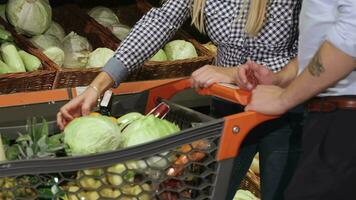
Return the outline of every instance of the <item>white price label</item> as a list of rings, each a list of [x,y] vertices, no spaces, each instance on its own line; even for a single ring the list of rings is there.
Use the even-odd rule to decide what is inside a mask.
[[[107,90],[104,94],[104,95],[101,102],[100,101],[100,106],[103,107],[107,107],[109,104],[111,97],[113,93],[111,90]]]

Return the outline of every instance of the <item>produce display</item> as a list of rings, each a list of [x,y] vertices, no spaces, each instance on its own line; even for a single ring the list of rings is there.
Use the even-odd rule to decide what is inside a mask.
[[[92,46],[86,38],[72,31],[67,36],[64,30],[57,22],[52,21],[52,8],[47,0],[36,0],[32,1],[22,0],[9,0],[7,3],[0,6],[0,16],[2,17],[12,25],[18,33],[26,35],[34,46],[41,50],[44,54],[58,65],[58,66],[68,68],[99,68],[104,66],[105,64],[114,54],[112,50],[104,47],[98,48],[93,51]],[[112,31],[121,37],[122,37],[125,32],[129,33],[124,25],[117,23],[110,23]],[[107,16],[105,12],[100,9],[94,9],[93,11],[94,15],[98,15],[101,20],[105,23],[108,23],[110,17],[116,17],[116,15]]]
[[[116,14],[109,8],[101,6],[99,6],[91,9],[88,13],[92,18],[93,18],[99,23],[110,30],[118,39],[122,41],[126,38],[129,33],[131,29],[130,27],[124,24],[122,24]]]
[[[195,48],[193,44],[187,41],[183,40],[174,40],[170,42],[169,42],[165,45],[163,49],[161,49],[150,58],[149,61],[173,61],[177,60],[188,59],[198,57],[198,55]]]
[[[35,0],[31,1],[25,0],[8,0],[6,7],[6,17],[10,24],[12,24],[17,31],[24,34],[28,36],[32,36],[39,35],[45,32],[49,27],[51,23],[52,15],[52,10],[48,0]]]
[[[29,72],[37,70],[42,66],[41,62],[37,57],[30,54],[22,50],[18,49],[14,43],[12,43],[12,38],[11,34],[2,27],[0,25],[0,39],[1,45],[0,50],[1,54],[0,65],[0,74],[15,73],[20,72],[24,72],[28,71]]]

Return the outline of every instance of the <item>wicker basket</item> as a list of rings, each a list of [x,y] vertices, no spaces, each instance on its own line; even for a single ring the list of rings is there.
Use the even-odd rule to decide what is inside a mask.
[[[42,52],[37,49],[23,36],[17,34],[14,29],[1,18],[0,19],[0,24],[4,26],[6,29],[12,33],[14,39],[14,43],[20,48],[25,51],[39,58],[42,62],[42,66],[39,70],[31,72],[14,73],[4,74],[0,75],[0,94],[6,94],[18,92],[24,92],[44,90],[48,90],[52,89],[56,74],[56,68],[55,64],[46,57]]]
[[[120,42],[121,41],[115,40],[107,34],[108,32],[105,27],[104,27],[99,24],[82,10],[77,6],[73,4],[68,4],[64,5],[58,6],[53,7],[53,20],[60,24],[64,29],[66,33],[74,31],[80,35],[86,37],[89,41],[93,47],[93,49],[100,47],[106,47],[111,49],[116,50]],[[71,69],[67,68],[60,68],[53,87],[58,88],[82,86],[88,85],[100,72],[102,70],[99,68]]]
[[[135,74],[134,79],[139,81],[146,80],[150,80],[170,78],[175,78],[179,77],[190,76],[192,72],[204,65],[212,63],[213,59],[213,55],[204,47],[200,43],[194,39],[187,33],[181,30],[174,36],[174,39],[182,39],[190,41],[195,47],[197,51],[198,57],[190,59],[179,60],[175,61],[166,61],[162,62],[154,61],[146,61],[140,69]],[[146,3],[143,1],[137,1],[137,4],[123,7],[119,7],[120,11],[118,14],[120,21],[129,26],[133,26],[136,22],[145,12],[149,10],[150,4]],[[101,28],[101,30],[107,30],[107,34],[117,43],[122,42],[114,36],[109,30],[104,27]],[[147,7],[144,13],[142,10],[143,7]],[[98,22],[97,25],[101,26]]]

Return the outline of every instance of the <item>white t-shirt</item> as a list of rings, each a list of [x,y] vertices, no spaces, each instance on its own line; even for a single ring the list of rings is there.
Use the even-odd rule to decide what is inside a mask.
[[[356,0],[304,0],[300,17],[300,22],[299,29],[300,27],[299,51],[298,55],[299,63],[299,73],[301,73],[306,67],[323,42],[328,41],[347,54],[356,58]],[[356,71],[353,71],[351,74],[320,95],[323,96],[356,95]]]

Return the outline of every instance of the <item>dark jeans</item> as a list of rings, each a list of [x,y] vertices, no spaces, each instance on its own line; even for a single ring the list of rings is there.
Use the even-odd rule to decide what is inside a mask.
[[[283,199],[283,194],[293,174],[301,152],[300,152],[303,112],[303,108],[292,113],[288,113],[280,118],[261,124],[251,131],[244,141],[240,149],[240,152],[234,163],[235,170],[232,172],[229,191],[226,199],[233,199],[234,195],[247,172],[256,153],[259,152],[260,159],[261,191],[262,200],[278,200]],[[243,111],[243,107],[239,105],[225,101],[220,99],[214,98],[211,107],[211,115],[215,117],[222,117],[228,115],[235,114]]]
[[[356,110],[337,110],[332,112],[312,112],[307,115],[304,129],[302,146],[303,152],[298,167],[292,180],[286,191],[285,196],[285,200],[327,200],[331,199],[344,200],[349,200],[356,199]]]

